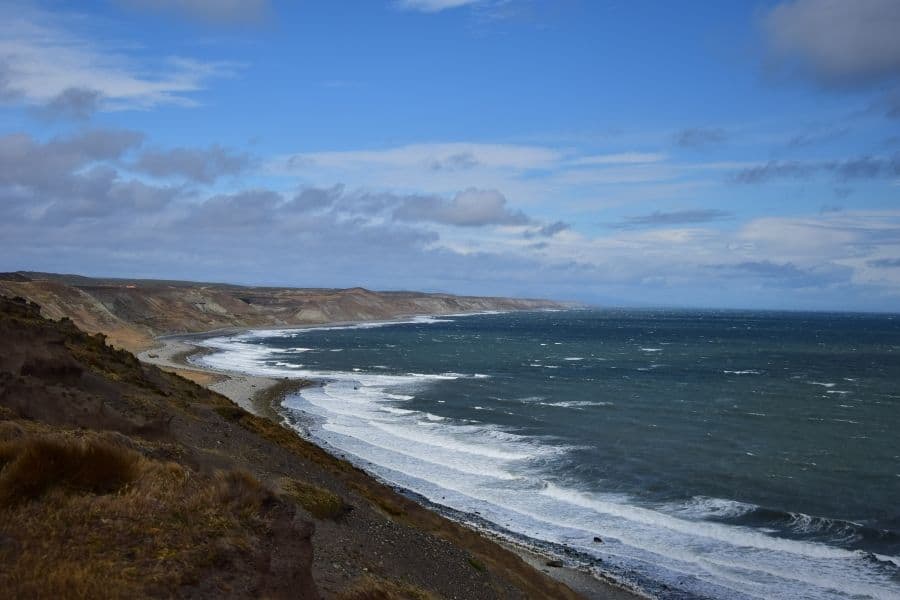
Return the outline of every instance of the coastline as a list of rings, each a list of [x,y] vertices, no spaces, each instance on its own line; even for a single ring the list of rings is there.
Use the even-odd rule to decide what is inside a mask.
[[[360,324],[349,321],[290,327],[229,328],[189,334],[163,336],[156,338],[157,346],[137,354],[139,360],[176,373],[226,397],[246,411],[280,425],[285,421],[280,405],[285,396],[318,383],[310,380],[256,376],[238,372],[224,371],[198,365],[189,359],[210,351],[197,343],[204,339],[250,331],[292,329],[307,329]],[[611,578],[602,579],[586,569],[567,565],[554,553],[503,536],[484,526],[479,526],[450,509],[442,507],[392,485],[400,493],[412,498],[427,509],[458,523],[514,553],[534,569],[564,584],[583,597],[592,600],[630,600],[649,597]],[[396,320],[370,322],[373,323],[392,323]],[[319,446],[324,451],[331,454],[330,449]],[[347,458],[334,457],[340,461]]]

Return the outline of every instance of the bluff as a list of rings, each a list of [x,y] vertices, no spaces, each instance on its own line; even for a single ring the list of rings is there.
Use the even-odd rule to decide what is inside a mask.
[[[77,276],[27,272],[0,274],[0,295],[25,298],[42,306],[43,315],[55,319],[67,317],[86,332],[103,332],[114,345],[136,351],[148,348],[154,337],[165,334],[198,332],[224,328],[272,327],[347,321],[382,320],[414,315],[441,315],[480,311],[561,308],[561,303],[545,300],[466,296],[401,291],[377,292],[362,288],[336,289],[252,287],[223,284],[153,280],[100,279]]]
[[[478,534],[428,510],[270,420],[251,415],[218,394],[140,361],[127,351],[110,347],[102,334],[84,334],[70,319],[51,320],[41,316],[41,308],[25,299],[0,298],[0,596],[24,598],[247,597],[356,600],[414,598],[576,598],[568,588],[526,565],[520,558]]]

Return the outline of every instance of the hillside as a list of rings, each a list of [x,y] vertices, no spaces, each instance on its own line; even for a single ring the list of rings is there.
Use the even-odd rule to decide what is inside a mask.
[[[198,332],[231,327],[243,328],[314,324],[330,322],[391,319],[401,316],[430,314],[434,315],[496,310],[517,310],[561,307],[559,303],[543,300],[461,296],[407,292],[375,292],[361,288],[341,289],[317,289],[250,287],[221,284],[149,280],[96,279],[79,276],[24,272],[0,274],[0,295],[25,298],[42,306],[43,315],[55,319],[69,317],[79,328],[92,333],[103,332],[114,345],[134,351],[149,348],[154,337],[165,334]]]
[[[575,598],[574,592],[529,567],[517,556],[481,536],[426,509],[269,420],[249,414],[221,396],[106,345],[104,336],[83,334],[70,320],[51,321],[40,316],[40,307],[21,299],[0,298],[0,588],[5,596],[28,598],[222,597],[315,598]]]

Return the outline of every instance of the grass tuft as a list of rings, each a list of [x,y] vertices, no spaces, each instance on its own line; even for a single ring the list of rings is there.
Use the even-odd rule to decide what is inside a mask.
[[[467,560],[470,565],[477,571],[482,572],[486,572],[486,568],[484,564],[475,558],[473,557],[468,557]]]
[[[100,439],[81,440],[72,438],[35,437],[0,443],[0,462],[3,466],[0,476],[0,503],[8,505],[37,498],[53,488],[74,492],[88,492],[99,494],[115,492],[136,478],[141,457],[136,452]]]
[[[226,506],[237,512],[252,514],[259,510],[263,505],[274,498],[273,494],[265,487],[251,474],[242,470],[232,470],[228,471],[219,471],[215,473],[213,488],[216,501],[222,505]]]
[[[358,580],[352,587],[338,595],[338,600],[435,600],[436,596],[414,585],[403,582],[395,582],[370,576]]]
[[[385,493],[385,490],[375,487],[355,483],[350,485],[358,492],[388,515],[392,517],[401,517],[405,516],[407,512],[403,505],[398,500],[400,498],[393,494]]]
[[[280,483],[285,495],[296,502],[316,518],[323,519],[337,519],[346,513],[350,508],[338,495],[322,487],[295,479],[289,478],[281,478]]]
[[[238,406],[233,404],[231,405],[224,405],[215,407],[215,412],[228,421],[235,422],[239,421],[243,417],[248,414],[245,410]]]

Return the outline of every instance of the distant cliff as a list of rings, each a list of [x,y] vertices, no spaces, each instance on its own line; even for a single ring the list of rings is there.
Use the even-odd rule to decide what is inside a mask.
[[[102,279],[44,273],[18,272],[0,274],[0,294],[25,298],[41,305],[44,316],[55,319],[67,317],[85,331],[105,333],[113,344],[132,350],[143,349],[151,345],[153,337],[164,334],[198,332],[231,327],[258,327],[300,325],[342,321],[378,320],[410,315],[435,315],[497,310],[525,310],[564,307],[560,303],[546,300],[461,296],[400,291],[394,292],[376,292],[361,288],[327,289],[251,287],[223,284],[152,280]]]

